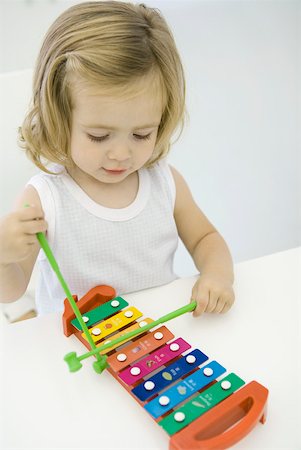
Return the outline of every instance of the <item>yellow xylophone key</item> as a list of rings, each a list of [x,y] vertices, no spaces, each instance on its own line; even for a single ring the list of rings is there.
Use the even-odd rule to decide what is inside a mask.
[[[109,343],[111,340],[119,338],[121,336],[139,328],[144,326],[154,321],[150,318],[146,318],[139,322],[140,323],[135,323],[135,324],[118,333],[114,334],[111,339],[105,339],[107,340],[101,342],[96,345],[97,347]],[[100,354],[106,354],[110,352],[112,350],[120,346],[122,344],[118,343],[111,347],[102,351],[100,351]],[[125,340],[121,343],[123,344],[131,340],[133,338],[129,338]],[[137,334],[138,337],[141,334]]]
[[[91,335],[94,342],[97,342],[101,340],[105,337],[122,328],[126,326],[142,316],[143,315],[139,310],[134,307],[130,307],[100,323],[89,329]],[[86,334],[82,333],[82,337],[87,340],[85,335]]]

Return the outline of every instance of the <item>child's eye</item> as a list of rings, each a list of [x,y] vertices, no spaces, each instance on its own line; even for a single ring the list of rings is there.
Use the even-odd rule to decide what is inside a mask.
[[[108,138],[109,136],[110,135],[99,136],[95,136],[88,134],[87,133],[88,138],[93,142],[102,142]],[[138,140],[146,140],[150,139],[151,133],[150,133],[146,135],[133,134],[134,138]]]
[[[109,135],[99,136],[94,136],[89,134],[87,135],[89,139],[93,142],[101,142],[105,140]]]
[[[141,140],[145,140],[150,139],[151,133],[150,133],[146,135],[140,135],[136,134],[132,135],[136,138],[135,139]]]

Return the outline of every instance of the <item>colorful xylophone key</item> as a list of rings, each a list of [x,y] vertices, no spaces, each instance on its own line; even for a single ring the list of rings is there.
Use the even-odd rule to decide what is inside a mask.
[[[148,318],[139,322],[135,321],[143,314],[120,297],[115,298],[115,290],[107,286],[99,286],[90,291],[76,303],[84,318],[90,334],[101,354],[107,353],[108,370],[116,379],[163,429],[170,437],[169,450],[225,449],[239,441],[260,421],[265,421],[268,391],[265,387],[254,381],[247,384],[233,372],[225,376],[226,370],[219,362],[213,360],[208,362],[208,356],[198,349],[191,349],[190,344],[180,337],[176,339],[172,332],[165,326],[139,333],[139,329],[153,320]],[[68,307],[63,316],[64,331],[67,336],[73,333],[90,349],[90,345],[77,320]],[[118,344],[113,341],[122,336],[136,328],[138,334]],[[113,346],[102,349],[104,344],[108,345],[111,341]],[[95,305],[92,304],[95,296]]]

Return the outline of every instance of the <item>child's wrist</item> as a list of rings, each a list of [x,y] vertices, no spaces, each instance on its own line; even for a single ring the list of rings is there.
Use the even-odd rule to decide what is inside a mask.
[[[232,272],[224,273],[226,272],[220,272],[217,270],[204,270],[199,274],[200,278],[204,278],[213,279],[211,278],[217,279],[221,281],[225,284],[230,284],[228,285],[232,286],[234,282],[234,273]]]

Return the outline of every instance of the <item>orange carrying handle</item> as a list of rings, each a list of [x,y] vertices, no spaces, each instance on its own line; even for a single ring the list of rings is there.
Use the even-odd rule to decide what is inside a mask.
[[[268,394],[268,390],[263,386],[255,381],[252,381],[200,417],[178,433],[172,436],[169,447],[170,450],[222,450],[228,448],[236,443],[249,433],[258,422],[264,423],[266,418],[266,407]]]

